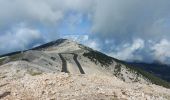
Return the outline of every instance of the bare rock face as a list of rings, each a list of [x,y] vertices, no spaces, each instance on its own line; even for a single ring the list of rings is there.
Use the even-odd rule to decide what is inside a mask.
[[[124,62],[108,56],[104,54],[82,45],[70,40],[60,39],[26,51],[22,52],[18,52],[5,55],[0,58],[0,99],[18,100],[19,99],[43,100],[50,99],[48,100],[54,99],[58,100],[69,99],[76,99],[80,100],[85,99],[97,99],[120,100],[166,100],[170,99],[170,90],[162,87],[161,86],[170,87],[170,84],[163,81],[143,71],[130,66]],[[158,84],[154,86],[153,84]]]

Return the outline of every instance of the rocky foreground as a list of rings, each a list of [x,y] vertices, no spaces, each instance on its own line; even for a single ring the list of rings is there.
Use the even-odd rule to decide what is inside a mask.
[[[7,100],[100,100],[152,100],[170,100],[170,89],[167,89],[159,86],[153,85],[149,85],[137,83],[126,83],[115,77],[93,74],[95,75],[85,75],[61,73],[40,73],[42,74],[31,75],[27,74],[26,73],[24,77],[17,78],[13,76],[2,76],[1,74],[0,81],[0,99]]]

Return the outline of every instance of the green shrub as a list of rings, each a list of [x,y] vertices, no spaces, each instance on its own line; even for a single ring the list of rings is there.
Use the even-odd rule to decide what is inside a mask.
[[[30,71],[29,70],[29,74],[32,76],[41,75],[42,73],[42,72]]]

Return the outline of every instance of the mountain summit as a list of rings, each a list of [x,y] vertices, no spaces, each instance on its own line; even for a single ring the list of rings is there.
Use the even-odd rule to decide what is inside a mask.
[[[27,81],[33,81],[33,80],[37,81],[39,80],[43,82],[43,78],[40,77],[48,77],[47,79],[49,80],[55,78],[55,76],[57,77],[61,76],[61,80],[62,78],[64,83],[66,81],[64,77],[65,77],[65,74],[70,82],[73,78],[69,79],[67,75],[71,75],[74,79],[75,78],[82,80],[82,81],[87,78],[87,79],[91,80],[91,78],[85,76],[93,76],[93,78],[101,76],[99,79],[102,77],[106,78],[107,77],[114,78],[117,80],[114,80],[123,84],[122,82],[125,82],[127,84],[142,84],[149,85],[154,84],[163,86],[169,88],[170,84],[144,71],[136,68],[136,67],[131,66],[125,62],[116,59],[106,55],[100,52],[87,47],[70,40],[64,39],[58,39],[60,40],[53,41],[48,43],[34,48],[29,50],[12,53],[1,56],[0,61],[0,66],[1,70],[0,71],[1,83],[5,82],[7,82],[1,85],[0,83],[0,87],[0,91],[5,88],[1,88],[2,87],[8,85],[8,82],[17,80],[21,83],[16,83],[20,86],[21,84],[26,85],[27,85],[27,82],[26,83],[22,83],[21,78],[25,82],[24,80],[28,79]],[[0,95],[0,99],[6,97],[8,93],[9,97],[16,97],[18,96],[14,96],[11,92],[4,92],[5,94]],[[41,93],[41,95],[49,96],[49,94],[44,94],[48,91]],[[29,87],[26,86],[26,89],[22,91],[26,91],[28,87],[32,88],[32,87],[28,86]],[[14,86],[17,84],[13,84],[9,86],[7,87]],[[76,80],[76,85],[80,83]],[[39,86],[43,86],[44,82]],[[54,74],[54,76],[49,77],[51,76],[50,75]],[[32,85],[39,84],[40,83],[36,83]],[[106,84],[105,83],[103,79],[103,84]],[[67,83],[71,85],[73,83]],[[78,75],[83,75],[82,77]],[[54,83],[54,85],[56,84],[58,83]],[[92,96],[92,98],[94,97],[96,96]],[[20,97],[22,98],[21,94]],[[81,78],[84,77],[84,79]],[[29,77],[34,77],[32,78]],[[51,85],[53,84],[52,82]],[[86,88],[86,83],[85,86]]]

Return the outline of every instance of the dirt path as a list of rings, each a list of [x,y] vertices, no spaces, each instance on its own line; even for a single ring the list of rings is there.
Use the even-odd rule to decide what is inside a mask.
[[[67,63],[63,56],[61,55],[63,54],[59,54],[60,58],[62,61],[62,68],[61,72],[64,72],[69,73],[69,71],[67,69]]]
[[[73,59],[76,65],[74,66],[77,66],[79,71],[81,74],[85,74],[85,73],[82,67],[77,58],[78,58],[78,55],[74,53],[67,53],[68,54],[72,54],[73,55]],[[68,71],[69,67],[68,69],[69,66],[66,64],[69,64],[65,59],[61,53],[59,54],[61,61],[62,59],[62,68],[61,72],[64,72],[69,73],[69,69]],[[66,53],[62,53],[65,54],[66,54]],[[73,67],[73,66],[72,65],[72,67]],[[75,69],[74,68],[74,70],[75,70]]]
[[[73,58],[78,67],[81,74],[85,74],[85,73],[79,62],[77,58],[78,56],[78,55],[73,53],[74,57]]]

